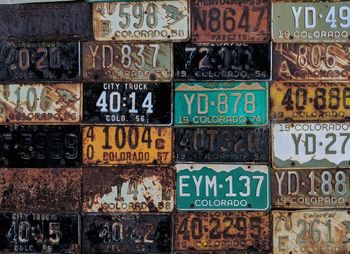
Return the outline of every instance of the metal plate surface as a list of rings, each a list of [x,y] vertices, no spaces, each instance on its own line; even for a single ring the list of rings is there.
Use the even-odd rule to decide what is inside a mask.
[[[81,85],[77,83],[47,83],[45,84],[39,83],[33,84],[0,84],[0,123],[6,124],[10,123],[31,124],[67,123],[79,123],[81,118]]]
[[[342,208],[346,208],[350,207],[350,182],[349,175],[350,173],[348,169],[303,169],[299,170],[274,170],[272,177],[272,206],[275,208],[287,209],[292,208],[305,208],[305,209],[318,207],[323,208],[333,208],[337,207]]]
[[[313,81],[313,80],[332,81],[339,80],[348,81],[350,78],[350,44],[330,43],[332,44],[320,43],[278,43],[273,45],[273,58],[274,62],[273,75],[273,80],[297,80],[304,81],[308,80]]]
[[[194,0],[192,3],[192,42],[197,43],[210,43],[245,42],[256,43],[269,41],[269,1],[265,0],[235,1],[210,1]]]
[[[75,213],[60,213],[56,214],[32,213],[9,213],[0,213],[0,222],[1,226],[0,235],[0,253],[41,253],[64,254],[76,254],[80,253],[80,230],[79,215]]]
[[[184,81],[195,80],[205,80],[209,81],[218,80],[270,80],[271,65],[270,54],[271,48],[269,43],[259,44],[238,44],[223,46],[217,46],[213,45],[207,46],[202,46],[190,43],[175,43],[174,46],[174,70],[175,79]]]
[[[2,2],[0,2],[0,4],[18,4],[35,3],[52,2],[56,2],[73,1],[77,1],[75,0],[2,0]]]
[[[170,253],[172,244],[172,222],[171,215],[145,215],[139,214],[107,215],[89,215],[85,214],[82,218],[82,226],[83,230],[82,235],[82,253],[92,254],[95,253],[107,254],[118,253]]]
[[[189,0],[178,0],[176,1],[153,1],[131,2],[127,1],[118,3],[110,3],[106,2],[93,4],[93,27],[95,40],[104,41],[114,40],[115,41],[163,41],[167,42],[174,41],[186,41],[190,35],[189,29],[190,23]]]
[[[83,86],[84,98],[89,98],[83,101],[84,123],[123,124],[146,125],[163,125],[167,126],[172,124],[173,98],[171,83],[85,83]]]
[[[156,127],[106,126],[82,126],[83,136],[83,165],[89,165],[110,166],[124,164],[169,164],[172,162],[173,134],[172,128],[168,127]]]
[[[350,3],[333,1],[329,2],[318,1],[313,3],[303,2],[272,2],[271,27],[272,40],[275,42],[293,42],[291,43],[306,42],[316,43],[323,42],[349,42],[350,36],[349,28],[350,26]]]
[[[2,125],[0,128],[0,167],[17,168],[27,168],[56,167],[79,167],[81,164],[81,139],[80,126],[65,126],[21,125]]]
[[[350,86],[348,82],[275,82],[271,84],[270,91],[270,119],[278,121],[331,121],[342,121],[350,119]]]
[[[46,41],[38,42],[22,42],[0,41],[0,80],[9,81],[74,81],[78,81],[80,72],[79,60],[80,49],[79,42],[50,42]]]
[[[83,75],[84,81],[134,81],[171,81],[173,77],[173,47],[171,43],[133,43],[125,44],[110,42],[82,42],[83,52]]]
[[[350,127],[350,122],[338,123],[331,123],[280,123],[272,124],[272,162],[274,168],[289,168],[293,169],[306,168],[349,168],[350,162],[349,158],[350,146],[350,135],[349,131]]]
[[[273,219],[273,253],[278,254],[283,254],[287,253],[294,254],[310,253],[329,254],[349,253],[350,249],[350,240],[349,236],[350,224],[350,215],[348,211],[339,211],[335,210],[327,211],[316,210],[312,211],[308,210],[302,211],[275,211],[272,213]]]
[[[61,168],[55,169],[40,169],[28,168],[18,169],[12,168],[8,169],[2,168],[0,172],[0,209],[10,211],[26,211],[37,212],[35,211],[46,212],[71,211],[80,209],[81,190],[80,189],[82,172],[80,168],[68,169]]]
[[[174,128],[175,142],[175,154],[177,162],[248,162],[260,162],[267,163],[269,160],[269,128],[265,127],[257,127],[253,128],[245,127],[209,127],[205,128],[202,127],[198,128]]]
[[[177,210],[187,210],[191,211],[198,210],[211,210],[215,211],[222,210],[227,210],[264,211],[270,209],[270,179],[268,167],[263,165],[238,165],[216,164],[176,164],[177,173],[176,200]]]
[[[242,126],[263,125],[267,124],[268,112],[268,82],[179,82],[175,84],[175,126],[231,126],[238,125]]]
[[[175,197],[175,171],[169,168],[161,168],[131,167],[127,168],[123,167],[115,168],[84,168],[82,189],[83,195],[83,212],[152,212],[156,213],[165,212],[170,212],[174,209]]]
[[[15,39],[20,40],[53,40],[76,39],[84,39],[89,40],[92,36],[92,22],[91,5],[83,2],[62,2],[60,3],[42,3],[26,4],[0,5],[0,23],[2,24],[0,27],[0,40],[11,40]]]
[[[199,253],[204,253],[201,251],[236,251],[245,250],[262,252],[271,250],[270,217],[268,213],[260,212],[179,212],[175,214],[175,251],[195,250]]]

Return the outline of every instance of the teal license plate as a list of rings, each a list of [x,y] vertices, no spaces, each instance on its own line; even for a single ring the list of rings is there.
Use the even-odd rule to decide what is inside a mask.
[[[201,210],[245,210],[264,211],[270,209],[270,183],[268,166],[264,165],[230,165],[226,164],[222,165],[218,164],[176,164],[177,176],[176,196],[177,204],[177,209],[190,211]]]
[[[263,125],[267,124],[268,100],[268,82],[245,82],[179,82],[175,83],[175,126],[240,126]]]

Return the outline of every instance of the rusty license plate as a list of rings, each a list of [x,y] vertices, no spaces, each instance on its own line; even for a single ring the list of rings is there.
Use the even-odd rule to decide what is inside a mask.
[[[272,212],[273,222],[273,253],[278,254],[293,253],[291,254],[314,253],[325,253],[330,254],[349,253],[350,249],[350,239],[349,235],[350,225],[350,216],[349,211],[331,210],[332,211],[310,210],[302,210],[300,211],[276,211]]]
[[[173,104],[172,83],[85,83],[83,86],[84,98],[90,98],[83,101],[84,123],[128,124],[143,125],[162,125],[167,126],[172,124],[172,106]]]
[[[85,42],[82,44],[83,50],[83,77],[85,81],[162,81],[164,82],[173,80],[173,47],[171,43],[131,43],[125,44],[110,42]]]
[[[265,0],[237,1],[210,1],[194,0],[192,4],[192,42],[197,43],[227,43],[228,41],[232,42],[249,42],[253,43],[264,42],[268,42],[269,38],[269,1]]]
[[[317,169],[340,168],[349,168],[350,162],[349,158],[350,142],[349,144],[350,135],[349,130],[350,126],[350,122],[327,122],[323,123],[315,122],[304,122],[300,123],[275,123],[271,125],[272,137],[272,164],[275,169],[294,169],[313,168]]]
[[[157,168],[133,167],[129,168],[120,167],[116,168],[84,168],[83,183],[83,212],[153,212],[157,213],[162,212],[170,212],[174,209],[175,191],[175,170],[168,168]]]
[[[200,251],[221,251],[225,250],[230,251],[234,250],[239,251],[245,250],[254,251],[269,251],[271,247],[270,220],[269,213],[259,212],[233,212],[179,212],[175,214],[175,251],[193,250]]]
[[[320,121],[329,121],[350,120],[350,88],[349,83],[341,82],[273,82],[270,88],[270,115],[271,119],[279,121],[307,121],[311,120]]]
[[[345,81],[350,79],[350,44],[329,43],[331,44],[321,43],[278,43],[273,45],[273,57],[274,61],[273,76],[273,80],[298,80],[302,81],[309,80],[319,80],[328,81],[343,80]]]
[[[92,35],[92,22],[91,5],[80,1],[78,2],[44,3],[4,5],[0,5],[0,20],[2,25],[0,27],[0,40],[11,40],[15,39],[22,40],[52,40],[75,39],[91,39]]]
[[[2,125],[0,128],[0,167],[18,167],[22,168],[29,167],[35,167],[39,168],[44,167],[79,167],[81,164],[81,139],[80,126],[49,126],[37,125],[33,126],[27,125]]]
[[[110,3],[106,2],[93,4],[93,20],[94,36],[96,40],[103,41],[108,41],[112,40],[119,41],[131,41],[135,42],[140,41],[186,41],[190,35],[189,31],[190,17],[188,0],[168,1],[136,1],[135,2],[127,1],[116,3]]]
[[[272,203],[275,208],[280,208],[284,209],[293,208],[312,208],[316,207],[325,208],[332,208],[337,207],[342,208],[346,208],[350,206],[350,182],[348,169],[303,169],[299,170],[274,170],[272,178]]]
[[[173,140],[172,128],[168,127],[149,127],[115,126],[83,126],[83,164],[88,165],[93,165],[108,166],[124,164],[170,164],[172,161],[172,138]]]
[[[79,42],[22,42],[0,41],[0,80],[9,81],[74,81],[79,80],[79,73],[80,69],[79,64]]]
[[[308,42],[315,43],[325,42],[329,43],[340,42],[349,42],[350,35],[349,31],[350,23],[350,3],[347,1],[321,1],[307,2],[303,1],[293,2],[288,1],[282,2],[278,2],[272,1],[271,24],[271,34],[273,42],[290,43]]]
[[[70,169],[66,168],[48,169],[27,168],[21,169],[12,168],[8,169],[3,168],[0,172],[0,209],[10,211],[39,211],[44,212],[71,211],[80,209],[80,202],[81,192],[80,188],[82,172],[79,168]]]
[[[39,213],[9,213],[0,213],[0,222],[1,226],[0,235],[0,253],[41,253],[64,254],[76,254],[80,253],[80,234],[79,215],[75,213],[59,213],[55,214]]]
[[[172,239],[172,222],[171,215],[148,215],[142,214],[98,215],[93,215],[85,214],[82,218],[82,226],[83,230],[82,235],[82,253],[92,254],[95,253],[103,253],[107,254],[118,253],[171,253]]]
[[[174,128],[175,142],[175,151],[176,161],[181,162],[186,162],[190,161],[199,162],[262,162],[267,163],[269,160],[269,129],[266,127],[259,127],[253,128],[249,127],[245,128],[239,127],[216,127],[208,128],[198,127],[196,128]]]
[[[208,46],[192,44],[193,43],[174,43],[174,51],[175,79],[183,81],[196,80],[204,80],[208,81],[219,80],[269,80],[270,78],[271,67],[270,56],[271,48],[269,43],[257,44],[237,44],[224,46],[212,45]]]
[[[53,123],[79,123],[81,118],[81,85],[77,83],[49,83],[43,84],[37,83],[35,84],[0,84],[0,123],[42,124]]]

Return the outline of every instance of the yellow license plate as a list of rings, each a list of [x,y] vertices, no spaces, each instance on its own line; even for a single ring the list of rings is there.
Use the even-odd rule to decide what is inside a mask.
[[[283,121],[301,121],[305,120],[330,121],[347,120],[350,116],[350,84],[345,82],[275,82],[271,85],[270,92],[271,107],[270,116],[272,120]]]
[[[83,163],[86,165],[103,165],[107,166],[125,164],[170,164],[172,161],[172,141],[173,139],[172,128],[168,127],[149,127],[107,126],[83,126]]]

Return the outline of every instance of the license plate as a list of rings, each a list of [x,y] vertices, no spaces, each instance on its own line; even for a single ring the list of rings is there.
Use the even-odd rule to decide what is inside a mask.
[[[0,213],[0,220],[1,227],[0,234],[0,253],[50,253],[54,254],[69,253],[76,254],[80,253],[80,228],[78,214],[72,213],[69,214],[65,213],[52,214],[40,213]]]
[[[349,42],[350,12],[350,2],[314,2],[310,3],[302,2],[272,2],[272,41],[277,42]]]
[[[178,0],[176,1],[158,1],[128,2],[128,1],[117,3],[97,3],[93,4],[93,21],[94,35],[96,40],[105,41],[113,40],[118,41],[167,41],[185,41],[190,37],[189,28],[190,21],[189,6],[189,0]]]
[[[175,83],[175,125],[180,126],[221,126],[241,125],[245,126],[258,125],[263,125],[267,124],[268,106],[268,82],[183,82]]]
[[[77,83],[70,84],[66,83],[54,83],[40,84],[12,84],[0,85],[0,123],[42,124],[51,123],[79,123],[81,118],[81,86]]]
[[[257,43],[260,42],[268,42],[270,33],[269,32],[269,1],[265,0],[242,1],[210,1],[194,0],[192,4],[192,42],[197,43],[210,43],[245,42]]]
[[[251,128],[247,127],[243,128],[237,127],[219,127],[205,128],[202,127],[198,128],[174,128],[175,142],[175,154],[177,162],[185,162],[189,161],[200,162],[263,162],[267,163],[269,160],[269,128],[265,127],[261,127]]]
[[[350,240],[349,236],[350,224],[350,216],[348,211],[340,211],[334,210],[330,211],[311,210],[307,211],[273,211],[273,253],[277,254],[294,253],[292,254],[313,253],[325,253],[329,254],[346,253],[350,252]]]
[[[22,42],[0,41],[0,80],[9,81],[75,81],[79,80],[79,42]]]
[[[54,212],[61,211],[71,211],[80,209],[80,203],[81,193],[80,188],[82,171],[78,168],[69,169],[65,168],[49,169],[42,169],[30,168],[20,169],[12,168],[8,169],[2,168],[0,175],[0,196],[2,200],[0,204],[0,209],[10,211],[50,211]]]
[[[175,214],[175,251],[187,250],[206,251],[206,250],[231,251],[247,250],[252,251],[265,251],[271,249],[270,218],[269,213],[259,212],[179,212]]]
[[[157,43],[137,44],[133,43],[129,44],[119,44],[111,42],[106,43],[102,42],[83,42],[83,77],[85,81],[142,81],[171,81],[173,77],[173,51],[171,43]]]
[[[84,168],[83,185],[83,212],[152,212],[156,213],[163,212],[170,212],[174,209],[175,191],[175,172],[169,168],[158,168],[152,169],[143,167],[141,168],[131,167],[133,168],[120,168],[116,169],[106,168],[101,169],[95,168]]]
[[[4,125],[0,127],[0,167],[18,167],[23,168],[30,167],[35,167],[39,168],[44,167],[79,167],[81,164],[81,141],[80,126],[55,126],[51,125],[49,126],[37,125],[33,126],[17,125]]]
[[[170,164],[172,161],[172,138],[173,140],[172,128],[168,127],[142,127],[120,126],[82,126],[83,136],[83,164],[88,165],[97,165],[106,166],[124,164]]]
[[[276,168],[348,168],[350,164],[349,156],[350,150],[350,135],[349,131],[350,127],[350,123],[295,123],[293,124],[281,123],[272,125],[272,152],[273,166]]]
[[[172,125],[172,105],[173,100],[171,83],[163,83],[159,84],[155,83],[97,83],[89,84],[87,83],[83,85],[84,94],[84,98],[90,98],[83,101],[84,117],[84,123],[130,124],[141,125]]]
[[[88,3],[80,2],[61,2],[63,3],[28,4],[0,5],[0,15],[1,19],[0,34],[0,40],[23,40],[52,40],[75,39],[84,39],[89,40],[92,36],[92,28],[91,7]]]
[[[312,208],[316,207],[333,208],[335,207],[346,208],[350,206],[349,174],[349,170],[329,169],[303,169],[299,170],[274,170],[272,178],[272,203],[273,207],[286,209],[293,208]]]
[[[0,4],[17,4],[34,3],[51,2],[57,2],[58,0],[7,0],[2,0],[2,2],[0,2]],[[67,1],[77,1],[75,0],[59,0],[60,1],[60,2]]]
[[[271,71],[270,52],[271,48],[269,43],[259,44],[237,44],[226,46],[216,46],[212,45],[208,46],[202,46],[190,43],[174,43],[174,59],[175,79],[184,81],[195,80],[205,80],[209,81],[218,80],[269,80]]]
[[[171,253],[172,239],[172,222],[171,215],[147,215],[143,214],[99,215],[89,215],[87,214],[82,217],[82,226],[83,230],[82,235],[82,253],[103,253],[107,254],[118,253]]]
[[[274,65],[273,72],[273,80],[298,80],[302,81],[319,79],[318,80],[330,81],[339,80],[348,81],[350,76],[350,44],[341,44],[335,43],[331,44],[321,43],[291,43],[278,43],[274,45],[273,52]]]
[[[234,210],[268,210],[270,207],[270,196],[269,171],[267,166],[260,165],[254,166],[233,165],[221,164],[176,164],[177,174],[177,188],[176,201],[178,210]]]
[[[337,82],[273,82],[270,88],[270,99],[271,103],[270,114],[271,119],[281,121],[281,120],[294,121],[307,121],[311,120],[320,121],[327,121],[346,120],[350,119],[350,90],[349,83]]]

